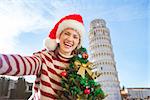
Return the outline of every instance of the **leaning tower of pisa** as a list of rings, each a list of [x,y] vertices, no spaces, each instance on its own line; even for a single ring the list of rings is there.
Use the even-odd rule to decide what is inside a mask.
[[[110,34],[109,30],[106,26],[106,22],[102,19],[94,19],[90,24],[89,41],[90,61],[91,60],[97,68],[98,71],[103,74],[101,76],[97,78],[97,80],[102,86],[102,88],[107,95],[108,93],[108,95],[105,100],[121,100],[119,80],[118,79],[118,73],[116,69],[116,63],[114,59],[114,55],[111,42]]]

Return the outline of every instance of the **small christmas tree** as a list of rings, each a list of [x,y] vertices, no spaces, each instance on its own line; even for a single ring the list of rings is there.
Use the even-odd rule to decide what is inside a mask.
[[[68,68],[64,70],[61,74],[62,78],[62,84],[63,90],[58,92],[59,99],[62,100],[88,100],[101,100],[105,98],[105,95],[102,89],[101,88],[100,84],[97,83],[93,80],[100,76],[100,73],[96,72],[92,72],[93,67],[91,62],[88,61],[88,57],[87,50],[85,48],[81,47],[78,51],[76,56],[75,56],[70,60],[70,64]]]

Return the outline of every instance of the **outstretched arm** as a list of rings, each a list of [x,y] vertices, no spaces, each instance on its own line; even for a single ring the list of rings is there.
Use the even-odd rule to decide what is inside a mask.
[[[7,75],[14,76],[29,75],[34,75],[38,74],[41,68],[41,64],[42,62],[39,56],[35,55],[31,56],[27,56],[15,55],[16,54],[10,55],[0,54],[0,75]]]

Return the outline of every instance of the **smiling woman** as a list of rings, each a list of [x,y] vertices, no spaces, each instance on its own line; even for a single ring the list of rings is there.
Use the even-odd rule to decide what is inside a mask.
[[[60,37],[60,49],[59,49],[61,53],[65,54],[66,55],[71,55],[72,51],[76,49],[80,42],[79,43],[80,37],[80,36],[78,32],[70,28],[65,29],[61,34]]]
[[[13,55],[0,54],[0,75],[20,76],[27,75],[36,75],[36,78],[34,86],[34,93],[31,97],[30,99],[34,99],[37,100],[37,98],[41,100],[57,99],[57,91],[58,91],[62,90],[61,83],[61,79],[60,75],[64,70],[66,68],[69,66],[69,60],[74,56],[72,52],[77,49],[81,47],[81,38],[83,33],[85,32],[84,29],[83,21],[81,15],[77,14],[73,14],[66,16],[59,21],[54,27],[51,31],[48,38],[45,41],[45,46],[47,48],[43,50],[35,53],[34,52],[33,56],[24,56],[12,54]]]

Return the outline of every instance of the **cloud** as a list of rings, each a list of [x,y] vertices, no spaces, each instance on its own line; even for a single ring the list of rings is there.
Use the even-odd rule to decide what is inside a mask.
[[[69,13],[73,12],[72,8],[67,8],[69,7],[64,8],[66,4],[67,3],[62,1],[56,0],[58,1],[53,2],[53,0],[47,1],[48,0],[43,1],[37,0],[39,1],[30,0],[32,1],[21,0],[17,0],[19,1],[13,0],[9,1],[5,0],[7,1],[0,1],[0,28],[0,52],[3,53],[12,53],[16,50],[14,49],[19,47],[18,45],[19,41],[18,37],[22,34],[27,32],[32,34],[35,33],[40,33],[40,31],[45,31],[43,30],[51,29],[54,25],[60,18],[68,13]],[[62,9],[63,8],[65,9]]]
[[[17,38],[20,34],[27,32],[37,33],[37,30],[43,30],[48,27],[49,22],[46,18],[42,16],[41,12],[36,8],[33,9],[30,5],[31,2],[24,2],[16,1],[18,2],[11,0],[13,1],[0,1],[0,35],[0,52],[3,53],[8,53],[13,52],[14,48],[17,46],[17,42],[19,42]]]

